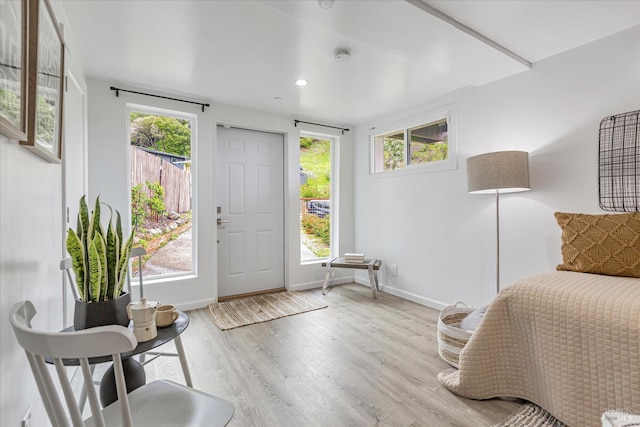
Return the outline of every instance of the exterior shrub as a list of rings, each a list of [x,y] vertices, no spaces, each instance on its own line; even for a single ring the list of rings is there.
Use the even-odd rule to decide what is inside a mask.
[[[146,216],[146,209],[148,198],[143,191],[143,184],[139,184],[132,187],[131,190],[131,215],[132,225],[134,230],[138,230],[139,226],[142,225]]]
[[[148,207],[149,211],[156,221],[163,215],[165,209],[164,200],[164,188],[157,182],[151,183],[150,181],[146,181],[146,185],[151,195],[148,199]]]
[[[313,186],[309,184],[302,184],[300,187],[300,198],[309,198],[328,199],[330,192],[328,186]]]
[[[323,243],[330,244],[330,216],[326,216],[322,218],[312,214],[304,214],[302,217],[302,226],[306,233],[314,235],[320,239]]]

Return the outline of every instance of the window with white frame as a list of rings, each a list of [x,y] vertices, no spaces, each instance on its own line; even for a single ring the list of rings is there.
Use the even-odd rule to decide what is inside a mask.
[[[337,138],[327,135],[308,133],[301,133],[300,140],[300,213],[301,224],[300,245],[300,258],[302,263],[313,262],[330,258],[336,251],[336,239],[337,235],[334,218],[337,212],[333,189],[336,185],[336,177],[334,172],[335,150]]]
[[[413,172],[453,169],[456,167],[455,134],[452,124],[453,108],[437,111],[422,115],[395,126],[384,129],[380,132],[371,135],[371,156],[372,162],[371,169],[374,174],[402,171]]]
[[[192,176],[196,136],[196,116],[192,114],[139,105],[128,105],[129,121],[130,162],[131,221],[134,232],[134,246],[142,246],[148,253],[143,259],[142,271],[138,271],[138,264],[134,262],[132,275],[150,279],[183,276],[194,274],[195,245],[192,230],[195,207],[195,199],[192,189]]]

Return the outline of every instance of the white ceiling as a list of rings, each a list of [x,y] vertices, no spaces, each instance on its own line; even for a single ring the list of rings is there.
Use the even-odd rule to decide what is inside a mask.
[[[192,99],[213,101],[290,115],[296,118],[313,118],[347,124],[357,124],[469,85],[481,85],[527,70],[526,66],[403,0],[372,1],[366,0],[337,0],[331,9],[321,9],[316,0],[260,1],[198,1],[176,0],[152,1],[95,1],[61,0],[71,31],[71,54],[80,56],[88,76],[117,83],[188,96]],[[425,0],[425,2],[534,63],[550,56],[640,24],[640,1],[549,1],[498,0],[490,1]],[[336,47],[352,49],[351,61],[340,63],[333,58]],[[297,87],[293,82],[298,78],[309,79],[309,86]]]

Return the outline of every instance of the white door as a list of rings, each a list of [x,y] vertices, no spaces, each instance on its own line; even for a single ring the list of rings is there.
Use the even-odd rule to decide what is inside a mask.
[[[218,296],[225,296],[242,294],[284,287],[284,166],[284,135],[231,128],[217,127],[217,141],[216,183],[220,212],[217,217],[223,221],[218,227]]]
[[[64,113],[65,117],[64,132],[64,165],[64,198],[66,206],[66,224],[64,238],[66,240],[66,230],[71,227],[75,230],[77,226],[77,218],[80,198],[87,193],[86,164],[87,160],[85,131],[86,126],[85,103],[86,99],[84,90],[72,73],[68,71],[66,89],[64,96]],[[65,274],[63,286],[63,323],[65,327],[73,323],[74,302],[69,283]]]

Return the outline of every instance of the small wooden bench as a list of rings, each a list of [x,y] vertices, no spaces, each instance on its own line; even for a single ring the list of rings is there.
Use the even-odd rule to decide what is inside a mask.
[[[379,290],[378,273],[382,263],[382,260],[372,259],[365,259],[363,263],[351,263],[345,262],[344,258],[337,257],[322,263],[322,267],[326,267],[326,271],[323,286],[323,295],[327,294],[326,293],[333,284],[336,268],[346,268],[364,270],[368,270],[369,274],[369,279],[372,292],[373,298],[377,298],[377,291]]]

